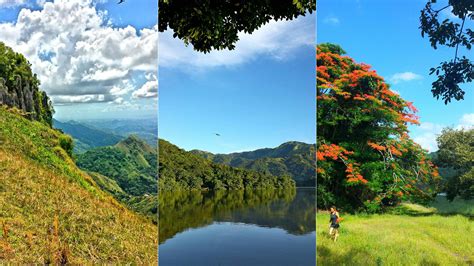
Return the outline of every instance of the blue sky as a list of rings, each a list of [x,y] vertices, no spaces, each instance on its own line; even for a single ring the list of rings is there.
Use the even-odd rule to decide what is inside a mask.
[[[412,126],[410,135],[425,148],[431,151],[437,150],[435,138],[442,128],[448,126],[459,127],[463,125],[464,127],[473,126],[474,116],[474,92],[472,83],[463,85],[466,90],[465,100],[445,105],[443,101],[433,98],[431,92],[431,83],[437,78],[429,75],[429,68],[438,66],[440,62],[454,58],[454,50],[442,48],[432,49],[428,39],[423,39],[418,28],[420,13],[427,1],[419,0],[408,0],[398,1],[392,0],[380,1],[358,0],[340,0],[336,1],[322,0],[318,2],[318,15],[317,22],[318,28],[317,43],[329,42],[341,45],[346,52],[357,61],[366,63],[370,65],[391,84],[391,88],[399,93],[405,99],[413,102],[418,109],[421,122],[421,126]],[[467,55],[473,60],[473,53],[460,50],[461,54]],[[451,16],[450,11],[442,12],[443,19]]]
[[[315,143],[315,62],[314,39],[314,15],[288,22],[273,22],[251,35],[242,36],[242,40],[237,43],[235,51],[214,52],[206,55],[193,52],[190,47],[185,47],[177,40],[172,39],[167,33],[160,34],[159,105],[159,136],[185,149],[199,149],[217,153],[226,153],[268,147],[276,147],[284,142],[292,140]],[[170,55],[178,56],[183,58],[175,58]]]
[[[141,0],[126,1],[118,6],[117,1],[97,0],[65,0],[43,1],[8,0],[10,1],[0,1],[0,40],[24,55],[31,62],[33,72],[37,73],[41,83],[41,88],[52,98],[56,112],[54,118],[61,120],[70,120],[120,118],[156,118],[157,104],[157,1]]]

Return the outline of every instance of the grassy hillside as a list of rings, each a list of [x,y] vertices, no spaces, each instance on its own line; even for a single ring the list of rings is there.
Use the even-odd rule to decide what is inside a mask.
[[[226,154],[214,154],[204,151],[196,150],[190,151],[204,158],[209,159],[216,163],[225,164],[234,167],[242,168],[278,176],[288,175],[293,178],[298,186],[315,186],[315,149],[314,145],[293,141],[284,143],[275,148],[271,148],[259,149],[254,151]]]
[[[18,264],[33,263],[37,264],[52,263],[95,264],[99,263],[122,264],[130,263],[143,264],[156,264],[157,256],[157,229],[151,221],[130,211],[100,189],[90,176],[78,169],[68,154],[68,137],[40,123],[27,120],[0,107],[0,225],[3,229],[0,240],[0,264],[7,263]]]
[[[76,153],[82,153],[88,150],[96,147],[113,145],[117,143],[124,138],[124,137],[108,132],[94,128],[84,124],[77,122],[73,121],[67,122],[63,122],[53,119],[53,127],[60,129],[65,133],[70,135],[74,138],[75,144],[74,148]]]
[[[224,164],[215,163],[191,152],[188,152],[164,140],[159,139],[159,146],[160,153],[159,164],[159,174],[160,172],[159,186],[160,190],[189,189],[243,189],[247,188],[252,189],[294,188],[294,181],[288,176],[283,175],[279,176],[275,176],[270,174],[243,169],[234,168]]]
[[[328,237],[329,221],[329,213],[317,213],[317,254],[318,264],[325,265],[472,265],[474,261],[474,241],[472,237],[474,229],[472,202],[466,202],[458,201],[452,206],[455,210],[443,199],[438,198],[431,208],[410,204],[403,207],[410,210],[411,215],[396,215],[392,214],[374,215],[352,215],[340,214],[344,219],[341,225],[339,240],[335,243]],[[461,210],[464,214],[452,214],[456,210]]]

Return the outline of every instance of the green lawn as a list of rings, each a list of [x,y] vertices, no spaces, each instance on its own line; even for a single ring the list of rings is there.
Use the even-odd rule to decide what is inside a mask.
[[[344,219],[341,225],[339,240],[335,243],[328,237],[329,217],[328,213],[317,213],[317,255],[318,265],[474,265],[474,233],[473,208],[472,201],[468,202],[458,200],[450,204],[439,197],[430,209],[411,204],[403,207],[411,209],[411,215],[386,214],[382,215],[351,215],[340,213]],[[453,214],[454,210],[462,214]]]

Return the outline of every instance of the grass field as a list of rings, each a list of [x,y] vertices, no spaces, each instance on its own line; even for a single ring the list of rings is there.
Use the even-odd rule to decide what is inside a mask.
[[[473,201],[466,201],[458,200],[451,203],[439,196],[430,208],[412,204],[405,204],[403,207],[408,214],[356,215],[340,214],[344,219],[341,224],[339,240],[335,243],[328,237],[329,221],[329,215],[325,213],[317,213],[317,259],[318,265],[474,265],[474,238]]]

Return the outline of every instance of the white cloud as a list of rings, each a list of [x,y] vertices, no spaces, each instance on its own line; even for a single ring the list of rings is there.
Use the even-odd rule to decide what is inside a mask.
[[[138,76],[156,72],[157,66],[157,25],[151,28],[137,29],[131,26],[123,27],[113,27],[111,23],[107,18],[107,12],[95,9],[96,0],[55,0],[54,2],[38,1],[39,10],[22,9],[19,13],[15,23],[0,23],[0,39],[15,50],[25,55],[32,65],[33,72],[37,73],[41,83],[41,88],[49,94],[55,103],[72,103],[111,102],[126,95],[139,88],[142,84],[134,84]]]
[[[90,95],[73,95],[75,96],[67,95],[55,96],[55,102],[61,104],[82,103],[93,103],[102,102],[106,101],[106,95],[102,94],[92,94]]]
[[[390,81],[395,84],[406,81],[418,80],[424,78],[420,75],[412,72],[403,72],[399,73],[396,73],[389,78]]]
[[[422,122],[418,128],[418,134],[412,139],[417,143],[421,145],[425,149],[431,152],[438,150],[436,138],[441,134],[442,129],[449,126],[454,128],[458,130],[463,129],[470,129],[474,128],[474,113],[469,113],[463,115],[458,121],[457,125],[446,125],[427,122]]]
[[[474,113],[470,113],[468,114],[464,114],[460,120],[459,126],[458,124],[456,127],[456,129],[473,129],[474,127]]]
[[[285,60],[294,50],[303,46],[314,46],[314,22],[315,16],[309,14],[304,17],[300,17],[296,19],[287,21],[271,21],[251,34],[239,33],[239,40],[236,44],[236,48],[232,51],[226,50],[212,51],[206,54],[194,51],[191,45],[186,47],[183,42],[179,39],[172,37],[173,33],[169,30],[159,34],[159,60],[160,67],[175,68],[186,71],[198,71],[215,67],[226,67],[243,64],[251,61],[260,56],[269,56],[277,60]]]
[[[322,21],[327,24],[336,25],[340,23],[340,22],[339,18],[338,18],[334,16],[329,16],[327,17]]]
[[[150,74],[146,76],[147,82],[139,89],[133,92],[132,97],[135,98],[152,98],[157,97],[158,89],[158,81],[156,75],[155,75]]]

